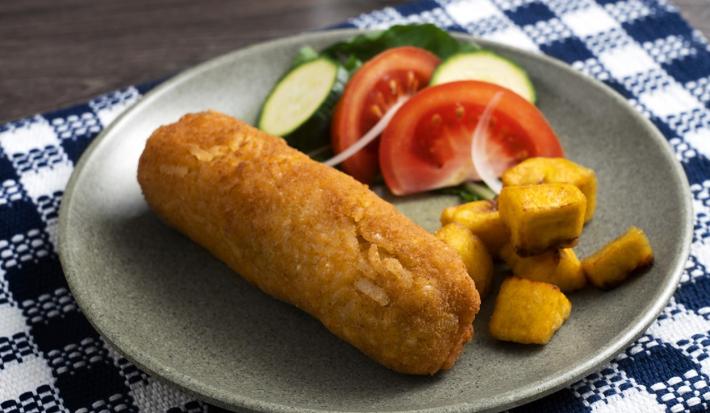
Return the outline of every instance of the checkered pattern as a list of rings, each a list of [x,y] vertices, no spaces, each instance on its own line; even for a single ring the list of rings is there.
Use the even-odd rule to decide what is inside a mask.
[[[659,0],[438,0],[422,0],[357,16],[335,27],[382,28],[396,23],[431,22],[450,30],[464,32],[555,57],[614,88],[663,132],[689,177],[696,215],[691,252],[678,290],[665,310],[641,338],[601,370],[565,389],[517,410],[525,411],[670,412],[710,410],[710,220],[710,46],[697,31],[693,31],[670,4]],[[68,290],[56,253],[57,211],[67,179],[82,152],[100,130],[154,85],[145,85],[112,92],[81,105],[0,125],[0,413],[33,412],[201,412],[218,410],[148,376],[117,353],[89,325]]]

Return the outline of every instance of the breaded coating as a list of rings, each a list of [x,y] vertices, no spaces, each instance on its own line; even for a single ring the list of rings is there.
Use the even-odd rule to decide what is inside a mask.
[[[294,305],[320,320],[330,331],[382,364],[398,372],[413,374],[432,374],[452,366],[473,333],[472,323],[480,304],[479,296],[460,259],[453,250],[411,221],[356,180],[337,170],[314,161],[288,146],[283,139],[271,136],[229,116],[214,111],[187,115],[176,123],[161,127],[150,136],[139,162],[138,179],[150,207],[169,225],[176,228],[207,249],[250,282],[271,296]]]

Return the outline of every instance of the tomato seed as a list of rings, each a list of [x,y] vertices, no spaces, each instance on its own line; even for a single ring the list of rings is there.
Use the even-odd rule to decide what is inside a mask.
[[[411,86],[410,91],[412,94],[417,92],[419,89],[419,80],[415,78]]]
[[[383,115],[383,113],[379,105],[372,105],[371,107],[371,111],[377,118],[381,118]]]
[[[415,77],[414,72],[410,70],[410,71],[407,72],[407,82],[408,92],[413,93],[417,91],[418,90],[419,82],[417,78]]]
[[[386,107],[387,105],[383,93],[378,91],[376,94],[376,99],[378,106],[382,107]]]
[[[389,82],[390,92],[391,90],[392,95],[398,95],[398,84],[395,79],[391,79]]]
[[[457,119],[461,119],[463,116],[465,112],[465,111],[464,107],[460,104],[457,103],[455,111],[455,116],[456,114]]]

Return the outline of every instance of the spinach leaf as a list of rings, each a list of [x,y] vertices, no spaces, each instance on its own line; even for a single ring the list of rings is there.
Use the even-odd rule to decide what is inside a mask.
[[[455,39],[447,32],[432,24],[425,24],[395,25],[386,30],[381,32],[361,34],[349,40],[336,43],[325,49],[322,53],[339,58],[347,58],[354,57],[363,62],[389,48],[404,46],[413,46],[425,49],[444,59],[458,52],[476,50],[480,48],[476,45]]]
[[[438,193],[458,196],[461,202],[464,203],[482,200],[490,200],[495,198],[495,193],[492,191],[484,184],[470,182],[466,182],[457,186],[444,188],[438,190]]]
[[[321,55],[310,46],[300,48],[291,65],[291,68],[294,68],[300,65],[316,59]]]
[[[351,75],[366,61],[387,49],[402,46],[413,46],[425,49],[444,59],[459,52],[480,49],[477,45],[455,39],[447,32],[432,24],[421,24],[395,25],[381,32],[368,33],[359,35],[349,40],[338,42],[319,52],[308,46],[300,49],[293,62],[292,68],[322,56],[326,56],[340,62]]]

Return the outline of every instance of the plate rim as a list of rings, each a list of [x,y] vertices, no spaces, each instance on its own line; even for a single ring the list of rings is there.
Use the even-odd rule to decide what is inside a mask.
[[[306,42],[324,35],[348,36],[381,31],[368,29],[336,29],[301,33],[252,44],[209,59],[186,69],[162,83],[147,93],[135,104],[123,112],[106,127],[89,145],[75,166],[63,194],[57,227],[57,249],[60,262],[71,293],[87,320],[105,340],[131,362],[157,379],[175,386],[186,392],[217,406],[229,409],[240,408],[263,412],[291,413],[296,412],[320,413],[328,411],[349,412],[348,410],[331,410],[294,407],[241,395],[234,393],[226,400],[208,384],[194,380],[187,374],[161,365],[147,355],[140,361],[124,351],[125,346],[118,344],[121,340],[97,325],[90,311],[84,310],[92,308],[78,285],[77,265],[71,262],[70,249],[67,245],[68,222],[76,187],[92,155],[103,142],[141,109],[174,87],[230,60],[236,55],[257,49],[275,47],[286,41]],[[607,346],[587,360],[552,378],[541,378],[520,388],[491,397],[491,405],[484,407],[484,411],[501,411],[542,398],[584,377],[613,358],[641,335],[663,310],[677,288],[690,252],[694,217],[692,199],[687,175],[673,152],[669,143],[656,127],[629,104],[627,100],[607,85],[572,68],[567,64],[546,55],[461,33],[450,32],[456,38],[514,53],[520,53],[577,76],[597,88],[601,88],[609,98],[629,109],[632,117],[644,125],[652,139],[660,143],[664,157],[672,159],[672,172],[679,178],[683,193],[681,209],[686,223],[681,229],[682,245],[663,288],[649,308],[639,314],[628,327],[613,338]],[[474,406],[466,402],[443,406],[412,410],[393,410],[402,413],[441,413],[471,411]]]

